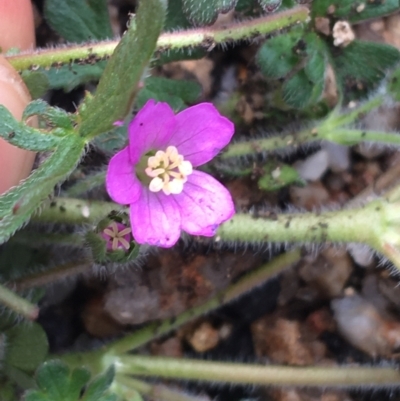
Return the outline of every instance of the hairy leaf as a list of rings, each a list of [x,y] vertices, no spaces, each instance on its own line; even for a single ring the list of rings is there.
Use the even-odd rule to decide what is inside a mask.
[[[65,39],[72,42],[80,42],[97,39],[99,40],[113,37],[107,7],[107,0],[46,0],[44,6],[44,15],[49,25]]]
[[[37,129],[35,129],[26,125],[22,122],[17,121],[12,115],[4,106],[0,105],[0,137],[6,140],[10,143],[23,149],[26,149],[34,151],[44,151],[53,149],[58,145],[60,140],[58,137],[51,134],[44,133]]]
[[[145,87],[138,93],[137,103],[140,109],[149,99],[154,99],[166,102],[176,111],[184,109],[186,105],[195,103],[201,94],[201,86],[195,82],[189,81],[181,81],[160,77],[150,77],[145,80]]]
[[[36,323],[28,324],[19,324],[5,331],[7,346],[3,363],[25,371],[33,371],[43,362],[47,355],[48,351],[48,343],[46,334],[40,325]]]
[[[90,372],[83,368],[75,368],[72,372],[64,362],[57,360],[46,362],[37,370],[36,380],[39,389],[29,391],[25,396],[23,401],[116,401],[116,396],[107,391],[112,382],[114,377],[114,371],[112,367],[107,370],[104,374],[97,377],[89,384],[82,395],[83,388],[88,382],[90,378]]]
[[[138,84],[149,61],[155,49],[158,37],[162,29],[166,10],[166,0],[141,0],[136,16],[136,24],[132,24],[122,38],[107,65],[98,86],[95,97],[83,105],[81,114],[82,120],[80,131],[82,137],[93,137],[112,128],[114,122],[123,119],[129,111],[136,93]]]
[[[343,0],[316,0],[312,2],[312,16],[316,17],[320,16],[338,19],[344,19],[350,22],[359,22],[367,19],[380,17],[394,12],[400,10],[399,0],[375,0],[365,1]]]
[[[103,73],[107,61],[103,60],[93,64],[80,64],[74,63],[57,67],[52,67],[49,69],[40,68],[35,71],[29,71],[27,70],[22,73],[22,78],[30,90],[38,91],[40,96],[44,95],[47,90],[52,89],[62,89],[66,92],[69,92],[78,86],[93,81],[98,81]],[[42,84],[46,82],[48,85],[37,85],[37,80]]]
[[[372,90],[379,84],[384,77],[388,69],[393,68],[400,60],[400,52],[395,48],[391,46],[383,44],[363,41],[354,41],[344,48],[339,48],[335,49],[332,59],[334,69],[337,75],[338,81],[342,88],[346,92],[351,91],[363,95]]]
[[[50,156],[20,185],[12,188],[0,197],[0,244],[5,242],[12,234],[28,221],[33,212],[38,208],[42,201],[46,199],[52,192],[55,185],[62,181],[72,172],[79,160],[83,151],[85,144],[83,140],[76,135],[70,135],[60,139],[58,145]]]
[[[215,22],[217,18],[219,13],[223,13],[227,12],[232,9],[236,6],[238,0],[182,0],[183,5],[183,9],[188,19],[195,25],[210,25]]]

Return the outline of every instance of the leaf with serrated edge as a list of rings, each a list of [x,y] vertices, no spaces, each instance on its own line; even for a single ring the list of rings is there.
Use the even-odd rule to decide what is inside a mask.
[[[27,371],[34,371],[40,363],[42,363],[46,356],[48,351],[48,343],[46,334],[40,325],[36,323],[32,323],[30,324],[20,324],[8,329],[5,333],[8,344],[3,362],[17,368]]]
[[[83,397],[81,401],[98,401],[103,400],[103,395],[109,388],[113,381],[115,374],[115,370],[112,365],[104,374],[100,375],[93,379],[87,388]]]
[[[45,160],[41,166],[37,169],[20,185],[12,188],[0,197],[0,244],[5,242],[9,237],[25,223],[27,222],[32,214],[45,199],[50,195],[53,190],[55,185],[64,180],[73,170],[80,159],[82,153],[85,145],[84,141],[77,136],[68,136],[61,139],[57,147],[51,155]]]
[[[112,31],[107,6],[107,0],[89,0],[85,1],[79,0],[46,0],[44,7],[44,15],[48,24],[65,39],[69,41],[77,43],[96,39],[100,40],[112,37]]]
[[[112,128],[114,122],[124,119],[130,110],[140,80],[156,47],[158,37],[162,29],[167,7],[166,0],[142,0],[139,4],[135,20],[136,24],[132,24],[125,33],[106,66],[104,73],[100,81],[93,99],[83,105],[81,115],[82,120],[79,132],[82,137],[93,137]]]
[[[198,25],[210,25],[215,22],[217,18],[219,13],[225,13],[229,11],[235,7],[238,0],[182,0],[183,5],[183,9],[187,17],[193,24]]]
[[[24,149],[35,151],[45,151],[53,149],[59,144],[59,138],[51,134],[42,133],[41,131],[28,126],[23,123],[16,120],[12,115],[4,106],[0,105],[0,136],[11,144]]]
[[[332,0],[316,0],[312,2],[312,17],[325,17],[339,19],[344,19],[352,23],[359,22],[369,19],[381,17],[400,10],[399,0],[388,0],[366,1],[342,0],[337,0],[333,3]]]

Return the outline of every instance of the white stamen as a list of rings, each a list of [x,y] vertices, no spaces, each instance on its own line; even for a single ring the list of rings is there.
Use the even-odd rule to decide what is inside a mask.
[[[150,191],[155,192],[159,192],[162,188],[163,190],[164,185],[164,181],[159,177],[156,177],[152,179],[149,186]]]
[[[150,191],[155,192],[163,191],[166,195],[173,194],[178,194],[182,192],[184,184],[187,180],[187,176],[193,172],[192,164],[188,161],[185,161],[183,156],[179,154],[177,148],[173,146],[168,146],[165,152],[158,150],[155,155],[148,158],[148,167],[144,170],[149,177],[153,178],[150,183],[149,186]]]

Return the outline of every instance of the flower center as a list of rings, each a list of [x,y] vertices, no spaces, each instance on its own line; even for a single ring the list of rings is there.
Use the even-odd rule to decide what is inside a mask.
[[[174,194],[178,194],[182,192],[184,184],[187,180],[187,176],[191,174],[193,170],[192,165],[189,161],[185,161],[183,156],[179,154],[177,148],[173,146],[169,146],[165,151],[157,151],[154,156],[150,156],[147,161],[147,168],[145,169],[145,173],[152,178],[149,185],[150,191],[155,192],[163,191],[167,195]]]
[[[118,225],[116,222],[112,222],[107,228],[103,230],[103,238],[109,241],[110,248],[114,251],[120,248],[125,248],[123,249],[127,250],[131,247],[128,241],[131,230],[130,228],[125,227],[121,224]]]

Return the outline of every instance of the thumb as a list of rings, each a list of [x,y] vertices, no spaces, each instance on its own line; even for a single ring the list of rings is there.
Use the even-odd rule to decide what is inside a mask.
[[[3,52],[7,51],[10,47],[16,47],[22,50],[34,47],[35,42],[32,7],[30,0],[0,0],[0,46]],[[0,170],[2,173],[0,176],[0,194],[5,192],[11,187],[17,184],[28,175],[32,168],[35,155],[34,153],[13,146],[0,138]],[[17,119],[21,119],[23,111],[31,99],[28,90],[19,75],[3,56],[0,55],[0,104],[5,106],[13,115]]]

